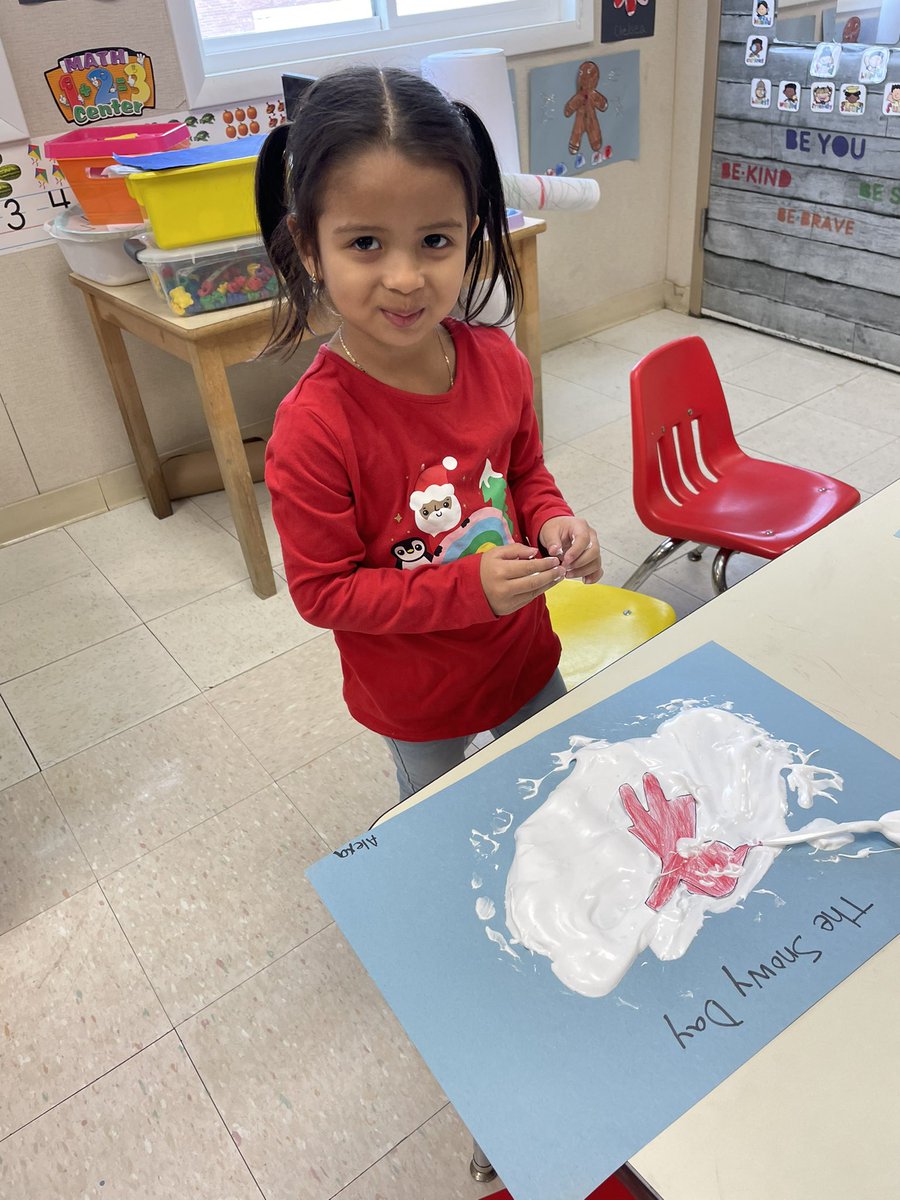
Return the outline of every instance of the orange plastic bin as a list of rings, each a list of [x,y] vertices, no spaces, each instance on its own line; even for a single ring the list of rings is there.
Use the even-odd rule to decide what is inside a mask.
[[[77,129],[45,142],[44,155],[57,161],[88,221],[95,225],[139,225],[144,221],[140,208],[128,191],[124,177],[95,177],[105,168],[114,164],[114,152],[132,155],[152,154],[182,148],[190,143],[190,130],[181,122],[127,124]]]

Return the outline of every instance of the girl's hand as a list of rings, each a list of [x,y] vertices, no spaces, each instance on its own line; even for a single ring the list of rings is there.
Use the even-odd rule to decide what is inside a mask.
[[[564,516],[549,519],[541,528],[539,540],[549,554],[558,556],[566,578],[580,578],[586,583],[597,583],[603,574],[598,535],[582,518]]]
[[[481,554],[480,577],[485,595],[492,610],[496,616],[508,615],[522,608],[565,577],[557,557],[539,558],[539,550],[520,544],[510,544],[493,548]]]

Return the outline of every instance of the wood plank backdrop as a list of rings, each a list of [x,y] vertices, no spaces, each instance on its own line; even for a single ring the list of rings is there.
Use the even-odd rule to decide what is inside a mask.
[[[704,238],[703,309],[900,369],[900,118],[882,114],[884,84],[869,85],[865,114],[851,115],[838,112],[840,84],[857,82],[863,46],[843,45],[835,85],[835,111],[829,114],[810,111],[811,84],[810,68],[814,47],[776,43],[772,30],[758,30],[751,24],[752,0],[723,0],[711,181]],[[747,38],[760,34],[769,36],[768,58],[763,66],[744,65]],[[781,80],[800,84],[800,106],[797,112],[781,112],[776,104]],[[751,78],[771,80],[771,105],[765,110],[750,107]],[[892,51],[887,80],[900,80],[900,50]]]

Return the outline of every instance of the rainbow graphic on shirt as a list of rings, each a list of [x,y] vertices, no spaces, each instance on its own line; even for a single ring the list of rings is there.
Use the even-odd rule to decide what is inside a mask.
[[[511,540],[507,524],[503,512],[489,505],[474,511],[469,518],[442,539],[435,555],[442,562],[449,562],[470,555],[482,553],[493,547],[509,544]]]

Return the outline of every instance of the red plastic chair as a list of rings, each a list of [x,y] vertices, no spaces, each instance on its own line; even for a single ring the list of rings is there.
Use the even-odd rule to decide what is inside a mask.
[[[819,472],[749,457],[736,443],[719,377],[705,342],[698,335],[672,341],[647,354],[633,369],[630,376],[633,447],[633,492],[635,509],[645,527],[665,538],[622,586],[634,590],[681,545],[688,542],[719,547],[712,566],[713,585],[718,593],[726,590],[725,569],[731,553],[745,552],[772,560],[854,507],[860,499],[857,489]]]

